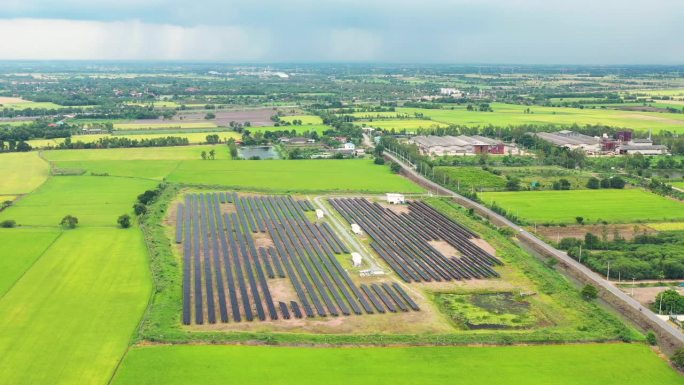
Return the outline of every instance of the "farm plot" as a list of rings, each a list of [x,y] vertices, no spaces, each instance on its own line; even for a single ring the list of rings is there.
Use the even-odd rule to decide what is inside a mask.
[[[259,132],[263,133],[267,132],[284,131],[290,132],[294,131],[298,135],[314,131],[321,135],[326,131],[333,129],[331,126],[320,124],[314,125],[306,125],[296,126],[292,125],[286,126],[270,126],[250,127],[246,128],[249,132],[254,133]]]
[[[59,236],[59,232],[53,229],[18,229],[0,229],[0,298],[5,294],[55,240]]]
[[[281,116],[279,120],[291,123],[295,120],[300,120],[302,125],[319,125],[324,124],[322,120],[319,116],[313,115],[293,115],[289,116]]]
[[[191,121],[169,120],[151,120],[147,121],[143,120],[132,123],[114,123],[114,130],[142,130],[165,129],[200,129],[215,128],[219,126],[211,121],[203,121],[195,122]]]
[[[235,193],[222,193],[186,195],[184,204],[179,205],[177,213],[176,242],[183,243],[183,324],[196,324],[270,320],[365,314],[419,310],[416,304],[398,284],[372,284],[372,294],[366,286],[363,290],[355,284],[334,255],[350,252],[328,225],[311,223],[304,213],[314,209],[308,201],[299,201],[283,196],[240,196]],[[272,292],[269,279],[288,277],[297,298],[288,298]]]
[[[371,160],[360,159],[356,160],[300,160],[296,161],[284,160],[238,161],[184,161],[167,178],[172,182],[211,186],[222,186],[233,189],[248,189],[264,191],[295,192],[328,191],[355,191],[383,193],[387,191],[418,193],[423,191],[420,187],[390,171],[388,167],[375,165]]]
[[[187,138],[190,144],[198,144],[207,143],[206,137],[209,135],[218,135],[220,140],[224,142],[231,138],[236,139],[241,138],[239,133],[232,131],[215,131],[193,132],[170,130],[166,132],[162,130],[157,130],[161,133],[150,133],[143,130],[139,133],[131,133],[123,134],[124,131],[115,135],[104,134],[90,135],[76,135],[71,137],[72,143],[97,143],[99,140],[107,138],[124,138],[132,140],[157,139],[159,138],[174,137]],[[35,139],[26,142],[34,148],[42,148],[55,147],[64,142],[64,138],[57,138],[53,139]]]
[[[146,251],[141,232],[134,229],[81,228],[64,232],[0,300],[0,383],[17,385],[28,384],[106,384],[127,348],[131,337],[142,316],[150,294],[151,286]]]
[[[332,348],[179,345],[136,347],[128,353],[113,381],[113,385],[170,385],[200,383],[204,385],[216,385],[229,383],[233,385],[261,384],[280,385],[300,384],[361,385],[386,383],[400,385],[431,384],[476,385],[507,384],[514,385],[623,385],[628,384],[651,385],[669,385],[682,384],[681,376],[642,344],[573,344],[569,345],[480,347],[468,347]]]
[[[16,220],[20,225],[43,226],[56,226],[65,215],[75,215],[79,220],[79,225],[86,226],[116,226],[116,219],[119,215],[131,212],[135,196],[146,190],[154,188],[156,182],[130,178],[101,177],[89,176],[61,176],[51,178],[37,190],[16,203],[11,207],[0,212],[0,220],[11,219]]]
[[[372,203],[365,199],[340,198],[328,200],[332,206],[351,224],[357,224],[373,238],[371,246],[390,267],[406,282],[421,282],[492,278],[500,276],[492,267],[502,265],[501,261],[471,241],[478,238],[476,234],[459,224],[447,218],[425,203],[418,201],[409,202],[410,213],[397,213],[376,203]],[[461,255],[446,255],[431,245],[429,241],[442,241],[447,243]]]
[[[48,163],[41,159],[37,152],[15,153],[8,153],[0,154],[0,194],[5,195],[16,195],[28,193],[32,191],[46,181],[49,171],[49,167]],[[16,171],[21,169],[21,173]]]
[[[637,188],[621,190],[581,190],[559,191],[503,192],[488,192],[480,194],[481,199],[488,204],[495,204],[505,209],[509,212],[529,222],[565,224],[576,222],[576,217],[582,216],[585,223],[593,223],[603,221],[607,221],[611,223],[630,223],[642,221],[675,221],[684,219],[684,204]]]
[[[500,176],[494,174],[479,167],[459,167],[439,166],[434,168],[436,178],[441,179],[447,184],[454,187],[457,190],[469,191],[473,189],[477,191],[488,190],[493,190],[504,189],[507,180]]]
[[[223,127],[228,127],[231,122],[243,124],[248,122],[252,127],[265,126],[272,126],[274,122],[271,119],[272,116],[277,114],[277,110],[273,108],[254,108],[256,109],[235,110],[231,111],[221,110],[210,110],[217,116],[212,121],[217,125]],[[198,113],[187,112],[177,116],[184,120],[193,120],[200,121],[204,119],[205,113]]]
[[[58,150],[48,151],[43,152],[45,158],[50,161],[89,161],[112,160],[180,160],[201,159],[201,155],[202,151],[208,152],[214,150],[216,155],[216,159],[230,159],[230,155],[225,145],[202,145],[200,146],[153,147],[145,148],[127,148],[105,149]]]
[[[448,124],[436,121],[424,119],[393,119],[388,120],[377,120],[366,122],[357,122],[356,125],[361,126],[366,126],[383,129],[392,130],[392,129],[399,130],[409,130],[421,128],[436,128],[447,127]]]

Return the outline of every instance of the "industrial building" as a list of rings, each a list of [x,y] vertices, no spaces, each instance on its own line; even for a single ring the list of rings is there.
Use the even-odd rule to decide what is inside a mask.
[[[586,135],[572,131],[567,130],[563,130],[558,132],[552,133],[542,132],[536,133],[536,136],[556,146],[571,149],[569,150],[581,149],[590,154],[595,154],[601,152],[601,146],[599,138]]]
[[[504,154],[504,145],[502,141],[477,135],[473,136],[467,136],[463,135],[457,136],[431,136],[415,136],[410,139],[409,143],[417,145],[421,153],[425,155],[438,156],[443,156],[487,154]]]
[[[628,154],[657,155],[667,154],[668,150],[666,146],[660,145],[654,145],[649,134],[649,138],[633,138],[631,131],[619,131],[613,138],[605,134],[601,137],[594,137],[567,130],[563,130],[555,133],[540,132],[533,135],[559,147],[567,148],[571,150],[580,149],[584,150],[588,155],[613,155],[617,154],[624,155]]]

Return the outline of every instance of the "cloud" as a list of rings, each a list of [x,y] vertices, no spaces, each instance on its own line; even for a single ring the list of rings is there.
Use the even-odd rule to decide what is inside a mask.
[[[187,27],[165,24],[154,24],[137,21],[116,21],[112,22],[30,19],[0,20],[0,36],[11,37],[0,39],[0,51],[4,60],[23,59],[101,60],[229,60],[240,61],[255,60],[264,56],[269,46],[268,35],[258,31],[253,31],[237,26],[205,26]]]

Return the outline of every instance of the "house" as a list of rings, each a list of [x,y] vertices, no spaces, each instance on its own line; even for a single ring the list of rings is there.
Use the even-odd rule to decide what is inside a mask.
[[[348,142],[343,145],[343,149],[348,150],[354,151],[356,148],[355,144],[350,142]]]
[[[304,145],[316,143],[314,139],[312,139],[304,137],[294,137],[290,138],[286,137],[282,137],[278,140],[283,144],[296,145]]]
[[[405,197],[403,194],[395,193],[386,193],[386,199],[388,203],[393,204],[404,204],[405,202]]]

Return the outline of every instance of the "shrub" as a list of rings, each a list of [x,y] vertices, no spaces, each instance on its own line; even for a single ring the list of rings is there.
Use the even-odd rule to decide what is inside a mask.
[[[599,189],[600,187],[600,182],[598,178],[594,177],[590,177],[588,180],[587,184],[587,188],[592,189]]]
[[[385,162],[384,158],[380,156],[376,156],[374,160],[374,164],[379,165],[384,165],[385,163]]]
[[[60,226],[67,229],[73,229],[77,226],[78,222],[78,218],[75,217],[71,215],[65,215],[60,222]]]
[[[597,298],[598,296],[598,289],[592,285],[586,284],[581,291],[581,293],[582,297],[586,300],[593,300]]]
[[[655,334],[653,331],[649,331],[646,336],[646,341],[647,341],[649,345],[655,346],[657,343],[657,339]]]
[[[0,223],[0,228],[12,228],[16,227],[16,221],[14,220],[5,220],[1,222]]]
[[[147,212],[147,208],[144,204],[140,203],[136,203],[133,207],[135,214],[138,216],[145,214]]]
[[[393,173],[397,173],[398,174],[401,170],[402,169],[400,164],[396,163],[397,162],[393,162],[390,164],[390,168]]]
[[[684,348],[679,348],[679,349],[675,351],[671,358],[672,363],[678,368],[680,369],[684,369]]]
[[[119,216],[117,220],[118,225],[122,228],[129,228],[131,225],[131,218],[128,214],[124,214],[120,216]]]
[[[610,179],[610,187],[616,189],[622,189],[624,188],[626,183],[625,182],[623,179],[617,176],[616,176]]]

